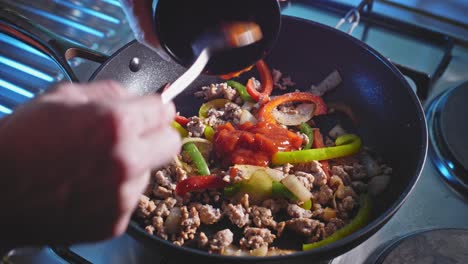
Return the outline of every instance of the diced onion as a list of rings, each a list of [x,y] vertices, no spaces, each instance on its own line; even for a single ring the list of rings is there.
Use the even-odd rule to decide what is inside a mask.
[[[310,199],[312,196],[311,192],[299,181],[295,175],[288,175],[281,181],[285,186],[287,188],[295,195],[297,196],[300,201],[304,202]]]
[[[315,109],[315,105],[313,104],[301,104],[296,107],[297,112],[299,113],[292,114],[284,112],[282,112],[276,109],[273,110],[272,114],[275,120],[279,123],[284,125],[291,126],[299,125],[304,122],[308,121],[313,117]]]
[[[252,113],[247,110],[243,109],[241,114],[240,116],[239,123],[241,124],[245,124],[243,123],[249,122],[253,124],[256,124],[257,122],[257,120]]]
[[[263,171],[268,174],[271,178],[272,180],[276,181],[280,181],[285,177],[283,172],[278,170],[273,169],[266,167],[257,166],[253,165],[241,165],[239,164],[234,166],[234,168],[240,171],[241,171],[241,175],[246,179],[249,179],[252,174],[259,170]]]
[[[190,142],[199,143],[210,144],[212,143],[208,140],[203,138],[195,137],[187,137],[182,140],[182,145],[183,145]]]
[[[171,209],[170,213],[167,218],[165,222],[164,228],[167,234],[174,234],[178,232],[180,223],[181,221],[181,212],[180,208],[176,207],[175,207]]]
[[[262,247],[255,249],[254,249],[250,251],[250,255],[255,256],[266,256],[268,252],[268,246],[262,246]]]

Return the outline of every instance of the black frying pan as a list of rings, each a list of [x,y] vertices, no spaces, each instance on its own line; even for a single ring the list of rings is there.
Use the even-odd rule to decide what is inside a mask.
[[[196,262],[200,261],[213,263],[267,261],[273,262],[296,261],[309,262],[333,258],[357,246],[381,228],[402,205],[417,181],[425,160],[427,147],[427,133],[424,114],[419,101],[399,71],[386,59],[371,48],[359,41],[339,31],[317,23],[290,17],[283,17],[281,33],[274,49],[266,59],[270,66],[291,74],[299,89],[305,89],[313,83],[317,83],[333,70],[338,69],[344,82],[334,91],[325,96],[325,100],[342,102],[350,106],[362,122],[357,129],[363,140],[364,144],[371,147],[385,159],[394,170],[390,185],[376,202],[372,222],[362,229],[337,242],[311,251],[301,252],[288,256],[258,258],[248,257],[228,257],[210,254],[197,250],[175,246],[171,243],[149,235],[135,222],[130,223],[128,232],[147,246],[160,252],[170,258],[175,258],[181,262],[189,260]],[[65,60],[77,55],[103,63],[93,75],[90,80],[111,79],[119,81],[127,88],[142,94],[155,92],[166,83],[175,80],[184,70],[181,66],[161,59],[153,52],[136,42],[129,43],[109,58],[82,48],[75,47],[40,29],[23,19],[3,10],[0,14],[0,28],[46,52],[56,60],[70,76],[71,80],[77,81]],[[216,81],[216,77],[202,76],[185,92],[175,100],[177,108],[185,115],[195,114],[201,102],[194,99],[193,92],[202,84],[207,84]]]

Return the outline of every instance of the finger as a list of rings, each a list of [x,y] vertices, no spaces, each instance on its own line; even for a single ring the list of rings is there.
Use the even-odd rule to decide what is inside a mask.
[[[123,120],[118,120],[120,123],[122,131],[126,137],[140,137],[154,130],[156,130],[163,126],[167,126],[175,117],[175,108],[173,104],[163,104],[159,95],[150,95],[150,96],[138,97],[132,98],[116,105],[120,113],[118,116]]]
[[[86,95],[89,101],[107,101],[123,99],[131,98],[132,96],[122,85],[117,82],[110,80],[99,81],[91,82],[87,84],[75,85],[76,87],[80,88],[82,92]]]

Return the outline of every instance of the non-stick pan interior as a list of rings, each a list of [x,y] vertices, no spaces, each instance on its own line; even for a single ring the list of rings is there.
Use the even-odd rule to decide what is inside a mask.
[[[357,131],[361,137],[364,144],[377,152],[393,169],[393,174],[389,188],[377,199],[374,214],[375,221],[366,229],[369,231],[386,220],[401,204],[415,183],[423,164],[426,151],[426,130],[422,109],[417,99],[404,79],[390,63],[384,58],[351,37],[322,25],[284,16],[282,28],[278,42],[266,60],[269,66],[291,76],[297,84],[295,88],[306,91],[312,84],[316,84],[334,70],[338,70],[343,80],[342,84],[334,91],[325,96],[325,101],[342,102],[352,108],[360,121]],[[99,69],[94,79],[115,79],[123,83],[125,87],[141,94],[154,92],[168,82],[173,81],[185,70],[176,64],[163,61],[154,53],[137,43],[131,43]],[[178,110],[185,115],[195,114],[202,101],[194,97],[193,93],[199,87],[216,81],[216,77],[202,76],[186,92],[178,97],[175,101]],[[141,64],[137,68],[128,66],[136,56]],[[255,72],[248,72],[244,76],[251,76]],[[335,254],[340,254],[340,250],[334,249]],[[350,241],[356,239],[351,236]]]

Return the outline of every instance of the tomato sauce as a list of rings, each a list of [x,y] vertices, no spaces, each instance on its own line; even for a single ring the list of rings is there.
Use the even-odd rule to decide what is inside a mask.
[[[214,137],[214,149],[217,157],[224,161],[224,165],[241,164],[247,164],[261,166],[268,166],[273,154],[279,151],[290,151],[299,149],[302,144],[302,138],[295,133],[284,128],[278,125],[267,122],[261,122],[254,124],[247,122],[235,128],[229,123],[218,127]]]

